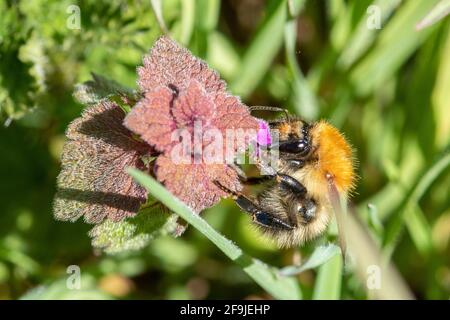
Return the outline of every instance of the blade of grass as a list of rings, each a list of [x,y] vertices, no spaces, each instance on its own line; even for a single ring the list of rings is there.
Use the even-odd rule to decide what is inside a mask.
[[[428,255],[431,251],[433,246],[432,241],[431,228],[423,212],[417,203],[413,205],[408,205],[405,211],[405,223],[409,233],[417,249],[424,255]]]
[[[346,44],[342,51],[337,63],[339,67],[341,67],[345,69],[350,67],[355,61],[361,57],[374,41],[375,37],[379,30],[373,29],[367,27],[367,16],[364,16],[359,23],[356,29],[353,33],[350,39]],[[380,9],[380,23],[383,24],[391,14],[398,6],[401,0],[375,0],[372,4]]]
[[[244,54],[241,65],[241,69],[239,73],[236,77],[230,84],[230,90],[235,94],[245,98],[254,90],[266,73],[279,50],[283,41],[284,26],[288,15],[287,0],[280,1],[272,1],[267,11],[267,16],[255,37]]]
[[[286,47],[287,66],[293,77],[292,86],[293,93],[292,100],[294,107],[297,113],[307,120],[313,120],[317,118],[319,109],[317,100],[302,72],[297,62],[296,46],[297,32],[297,20],[292,20],[286,23],[284,34]]]
[[[397,71],[426,38],[431,34],[432,28],[426,29],[419,32],[415,31],[415,23],[422,17],[423,13],[431,9],[438,0],[431,0],[429,1],[409,1],[399,8],[395,15],[381,32],[375,47],[356,67],[351,74],[351,79],[355,86],[358,94],[365,95],[382,85]]]
[[[346,41],[350,34],[351,28],[351,19],[355,6],[355,2],[347,2],[338,0],[340,1],[331,1],[335,3],[330,9],[330,14],[333,18],[333,24],[330,33],[330,42],[332,46],[335,50],[339,51],[343,48],[346,43]]]
[[[193,0],[191,8],[195,7],[195,9],[192,13],[192,17],[196,20],[192,20],[194,29],[192,38],[189,46],[193,53],[198,56],[204,58],[210,63],[209,58],[210,52],[217,49],[219,52],[222,48],[215,48],[215,44],[211,43],[210,39],[217,26],[220,12],[220,0]],[[222,63],[227,65],[227,60]],[[223,70],[217,70],[220,72]]]
[[[219,19],[220,9],[220,0],[196,0],[196,12],[199,19],[196,20],[196,24],[199,29],[204,31],[209,32],[213,31],[216,27]]]
[[[313,295],[313,300],[336,300],[340,298],[342,275],[343,267],[342,256],[339,254],[333,256],[330,260],[321,266],[318,272],[318,276],[316,282]]]
[[[195,12],[195,0],[184,0],[180,3],[182,4],[181,27],[180,42],[185,45],[189,44],[192,34],[194,30],[194,26],[196,21]]]
[[[381,236],[384,228],[382,223],[378,214],[378,208],[373,204],[369,203],[367,206],[368,209],[369,219],[370,224],[378,236]]]
[[[238,54],[233,46],[232,42],[223,34],[219,32],[210,32],[207,39],[208,46],[207,57],[206,59],[211,66],[218,71],[225,80],[232,78],[239,72],[240,66],[240,58]]]
[[[136,181],[144,187],[157,199],[171,210],[180,216],[204,235],[228,256],[232,260],[238,264],[251,278],[275,298],[280,299],[301,299],[301,292],[297,282],[291,278],[281,277],[278,273],[278,269],[269,266],[258,260],[247,255],[238,247],[215,230],[202,218],[174,196],[153,178],[138,170],[130,168],[127,171]]]
[[[414,208],[431,185],[450,164],[450,151],[445,151],[441,157],[421,176],[409,193],[399,211],[399,212],[393,219],[386,231],[386,235],[384,241],[385,246],[384,250],[387,256],[391,255],[395,248],[397,243],[397,241],[401,234],[403,229],[404,223],[405,221],[409,232],[414,232],[416,229],[417,223],[407,221],[412,218],[406,214],[409,209]],[[423,218],[419,217],[414,217],[414,219],[423,221]],[[421,230],[420,233],[429,233],[425,230]],[[422,248],[420,244],[418,244],[418,249]],[[413,239],[417,238],[412,234]],[[429,227],[423,227],[425,228],[429,230]],[[414,215],[414,210],[412,211]]]
[[[416,25],[416,30],[420,30],[427,27],[440,21],[449,14],[450,14],[450,0],[441,0],[439,3],[438,2],[434,8]]]
[[[167,34],[169,33],[167,28],[165,24],[162,12],[162,1],[158,0],[150,0],[150,3],[152,7],[154,13],[160,28],[163,33]]]
[[[310,257],[304,264],[297,266],[289,266],[284,268],[280,270],[280,274],[284,276],[292,276],[317,267],[322,265],[328,261],[336,255],[340,253],[340,248],[334,244],[324,245],[318,246]]]
[[[450,27],[447,32],[446,38],[440,51],[439,66],[436,77],[436,82],[432,94],[434,120],[436,124],[436,145],[441,148],[450,143],[450,118],[448,115],[450,96],[450,78],[450,55]]]

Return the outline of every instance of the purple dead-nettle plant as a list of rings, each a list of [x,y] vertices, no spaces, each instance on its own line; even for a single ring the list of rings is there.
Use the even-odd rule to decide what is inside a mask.
[[[134,216],[148,199],[144,189],[134,182],[125,171],[127,167],[134,167],[153,175],[171,192],[198,213],[202,210],[212,206],[227,194],[216,185],[215,180],[232,191],[240,191],[242,187],[237,173],[230,164],[230,148],[233,157],[253,141],[268,143],[266,136],[260,136],[261,130],[268,131],[266,124],[251,116],[247,107],[236,97],[227,92],[225,82],[201,60],[196,58],[165,35],[155,43],[149,55],[144,57],[144,65],[138,69],[138,93],[128,100],[125,93],[106,95],[99,101],[87,108],[80,117],[70,124],[66,134],[68,139],[62,152],[62,169],[57,181],[58,188],[53,209],[58,219],[74,221],[81,217],[88,223],[99,223],[104,220],[117,221]],[[244,139],[244,145],[228,141],[237,138],[229,133],[236,131],[248,136],[248,132],[254,132],[254,139]],[[183,161],[176,160],[181,151]],[[109,86],[102,84],[103,91]],[[211,157],[217,161],[208,161]]]
[[[159,181],[163,182],[166,188],[191,207],[196,212],[213,205],[226,195],[214,182],[215,180],[232,191],[240,190],[241,186],[237,173],[224,161],[220,163],[208,163],[202,159],[202,153],[211,142],[203,136],[199,137],[195,136],[197,132],[202,133],[209,129],[217,129],[225,138],[227,129],[253,130],[256,134],[258,127],[258,120],[251,116],[246,106],[242,104],[238,98],[229,94],[224,81],[202,61],[194,57],[185,49],[180,47],[169,38],[163,37],[155,44],[149,56],[144,58],[144,66],[138,69],[140,89],[144,92],[144,96],[126,117],[124,123],[127,128],[136,133],[145,141],[161,153],[156,161],[154,173]],[[188,139],[192,145],[191,163],[178,163],[173,150],[180,142],[173,139],[180,128],[189,133]],[[201,125],[202,130],[194,130]]]

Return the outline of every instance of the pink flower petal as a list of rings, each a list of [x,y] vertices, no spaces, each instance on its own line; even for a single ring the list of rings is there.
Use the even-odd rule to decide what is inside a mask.
[[[259,145],[263,146],[267,146],[271,144],[271,139],[270,130],[269,126],[265,121],[258,119],[259,128],[257,137],[257,141]]]

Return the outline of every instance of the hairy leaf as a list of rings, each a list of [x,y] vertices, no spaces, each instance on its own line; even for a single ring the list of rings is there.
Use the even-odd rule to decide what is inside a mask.
[[[137,250],[142,248],[155,238],[161,235],[169,233],[174,233],[178,226],[176,222],[178,216],[165,212],[159,204],[154,206],[144,209],[136,216],[122,221],[116,222],[110,220],[106,220],[94,227],[90,232],[92,239],[92,246],[103,250],[107,253],[112,254],[130,250]]]
[[[151,154],[152,150],[148,145],[134,139],[131,133],[121,124],[125,115],[122,109],[114,103],[104,101],[95,106],[87,108],[80,117],[71,123],[66,133],[68,140],[63,148],[62,161],[62,169],[57,180],[58,188],[54,203],[54,214],[57,219],[74,221],[83,216],[88,223],[99,223],[106,217],[114,221],[118,221],[126,217],[134,215],[146,200],[146,193],[144,189],[136,184],[124,171],[127,166],[135,167],[146,171],[150,170],[144,165],[141,157]]]

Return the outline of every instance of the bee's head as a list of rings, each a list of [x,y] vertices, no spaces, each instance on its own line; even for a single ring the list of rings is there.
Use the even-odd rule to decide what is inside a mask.
[[[330,124],[324,121],[320,121],[312,124],[308,124],[301,120],[290,121],[277,123],[272,129],[278,130],[279,138],[278,148],[280,153],[280,157],[288,159],[292,163],[295,159],[299,163],[298,167],[303,168],[301,182],[306,185],[308,190],[314,194],[323,194],[323,187],[327,185],[330,178],[333,180],[339,192],[347,193],[352,190],[354,182],[354,175],[352,150],[349,144],[341,133],[334,127]]]
[[[271,129],[273,133],[275,128],[278,135],[279,142],[277,146],[281,154],[287,154],[291,157],[300,158],[298,159],[307,157],[311,150],[311,143],[309,133],[310,125],[305,122],[297,119],[292,121],[281,122]]]

